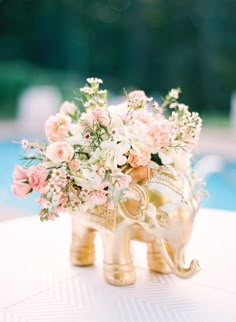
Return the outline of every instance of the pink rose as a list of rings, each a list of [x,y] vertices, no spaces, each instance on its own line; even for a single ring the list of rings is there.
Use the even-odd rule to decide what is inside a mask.
[[[48,171],[47,170],[43,165],[32,166],[28,171],[28,180],[31,187],[35,190],[41,193],[42,193],[45,191],[47,184]]]
[[[32,190],[31,186],[27,183],[19,181],[15,181],[11,187],[12,192],[13,192],[16,197],[23,198],[27,196]]]
[[[16,165],[14,170],[13,172],[13,176],[14,180],[27,180],[28,178],[28,173],[27,175],[28,169],[25,168],[21,166],[17,165]]]
[[[57,164],[62,164],[60,163],[65,162],[69,163],[72,159],[74,155],[74,149],[71,145],[66,142],[54,142],[47,147],[46,152],[46,157],[53,162]]]
[[[151,154],[147,151],[141,151],[141,153],[140,155],[130,152],[128,158],[128,163],[129,163],[131,167],[135,168],[141,166],[146,166],[151,159]]]
[[[46,133],[47,137],[50,142],[64,141],[67,135],[68,135],[69,129],[71,123],[71,119],[68,116],[58,113],[55,115],[51,115],[47,120],[45,126]]]

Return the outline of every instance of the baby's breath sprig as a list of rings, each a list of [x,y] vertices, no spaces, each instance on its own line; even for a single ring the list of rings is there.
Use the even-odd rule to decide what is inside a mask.
[[[87,78],[87,83],[84,87],[80,88],[80,93],[82,93],[82,99],[81,101],[85,110],[88,109],[94,109],[98,107],[103,108],[107,103],[107,90],[100,90],[100,84],[102,84],[103,83],[101,79],[95,78]]]
[[[162,110],[163,111],[167,108],[165,107],[170,107],[171,105],[172,104],[178,104],[176,103],[179,97],[180,92],[181,94],[181,89],[179,88],[175,88],[177,89],[171,89],[167,95],[163,98],[162,97],[163,102],[160,107]],[[173,107],[175,105],[172,105],[172,106]]]

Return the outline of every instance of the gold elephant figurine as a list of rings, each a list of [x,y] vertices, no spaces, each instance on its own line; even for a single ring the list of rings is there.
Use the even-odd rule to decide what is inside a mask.
[[[136,278],[130,252],[130,240],[137,240],[147,243],[147,259],[150,270],[159,273],[172,273],[181,278],[189,278],[199,271],[200,267],[197,260],[192,260],[189,266],[185,266],[184,252],[191,235],[195,216],[199,208],[199,204],[194,197],[193,190],[187,176],[180,173],[170,166],[158,166],[152,162],[149,167],[143,167],[125,170],[132,176],[132,194],[126,201],[122,202],[113,209],[109,209],[107,205],[97,207],[87,214],[72,213],[72,231],[71,258],[72,264],[79,266],[86,266],[94,264],[95,256],[94,236],[96,232],[100,232],[103,241],[104,253],[104,277],[109,284],[120,286],[133,284]]]

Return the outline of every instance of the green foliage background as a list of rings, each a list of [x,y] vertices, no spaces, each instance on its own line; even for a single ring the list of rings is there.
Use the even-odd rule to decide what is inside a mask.
[[[172,87],[180,86],[183,91],[183,100],[200,112],[208,115],[219,114],[226,115],[229,111],[230,95],[236,88],[236,0],[93,0],[0,0],[0,116],[7,118],[15,115],[17,98],[21,90],[32,84],[56,84],[66,96],[76,87],[82,85],[86,76],[97,76],[103,78],[106,86],[117,94],[121,93],[124,87],[128,89],[131,87],[142,88],[150,94],[157,92],[164,93]]]

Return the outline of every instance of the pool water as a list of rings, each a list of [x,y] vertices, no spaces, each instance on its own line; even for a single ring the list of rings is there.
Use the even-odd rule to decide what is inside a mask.
[[[37,214],[39,210],[39,206],[34,203],[38,193],[34,193],[24,199],[15,198],[10,189],[13,180],[12,178],[12,174],[15,164],[21,164],[20,156],[23,155],[23,151],[20,145],[11,143],[0,143],[0,167],[1,171],[0,186],[0,205],[16,208],[17,210],[24,213]],[[220,172],[214,172],[209,174],[205,179],[207,184],[206,188],[209,193],[209,198],[203,200],[202,205],[204,207],[236,211],[236,163],[224,162],[223,166]]]
[[[222,209],[229,210],[236,210],[236,163],[225,162],[222,171],[220,172],[211,173],[206,179],[207,186],[206,187],[209,193],[209,198],[203,201],[203,207]]]

